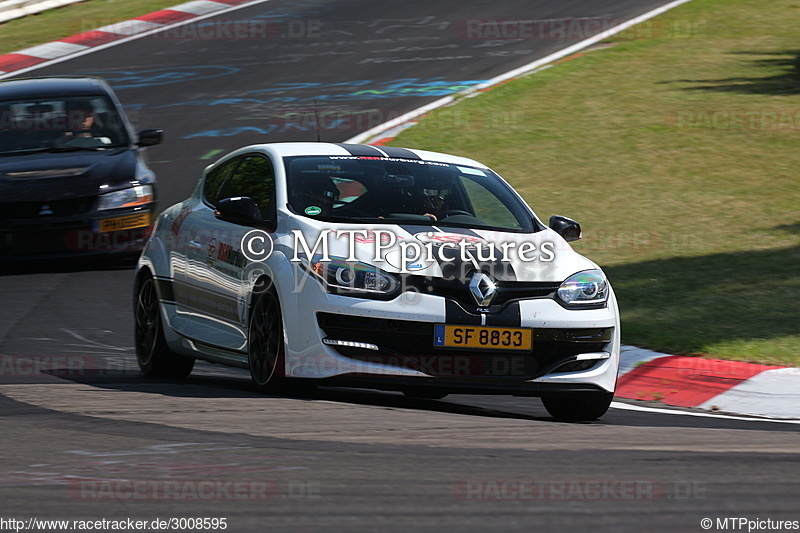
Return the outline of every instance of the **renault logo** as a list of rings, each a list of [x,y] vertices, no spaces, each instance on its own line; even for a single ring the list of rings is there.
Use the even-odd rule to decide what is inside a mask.
[[[495,283],[490,277],[482,273],[474,273],[468,285],[470,291],[478,306],[483,307],[488,306],[496,294],[497,288]]]
[[[47,204],[43,204],[39,213],[37,214],[40,216],[51,215],[55,213],[49,208],[51,207]]]

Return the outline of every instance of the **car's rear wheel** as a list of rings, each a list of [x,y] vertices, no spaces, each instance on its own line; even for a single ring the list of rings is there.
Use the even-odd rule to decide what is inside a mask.
[[[158,299],[154,280],[148,274],[139,287],[135,309],[135,346],[139,367],[146,376],[174,378],[183,378],[189,375],[193,368],[195,360],[175,353],[168,348],[164,337]]]
[[[591,392],[589,393],[582,393],[571,396],[563,396],[543,397],[542,401],[547,411],[557,420],[571,422],[594,420],[604,415],[607,411],[613,398],[613,393],[601,392]]]
[[[256,385],[263,391],[274,390],[279,386],[283,373],[281,368],[284,352],[284,333],[280,306],[277,295],[272,289],[259,295],[253,308],[248,334],[248,357],[251,376]]]

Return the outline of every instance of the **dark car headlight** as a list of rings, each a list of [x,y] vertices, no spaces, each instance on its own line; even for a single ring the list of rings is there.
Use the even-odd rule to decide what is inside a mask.
[[[119,208],[140,206],[154,201],[153,187],[150,185],[140,185],[99,195],[98,210],[107,210]]]
[[[587,270],[575,274],[571,276],[561,284],[557,291],[557,296],[559,300],[569,308],[593,307],[603,306],[607,301],[609,293],[609,285],[602,271],[598,270]]]

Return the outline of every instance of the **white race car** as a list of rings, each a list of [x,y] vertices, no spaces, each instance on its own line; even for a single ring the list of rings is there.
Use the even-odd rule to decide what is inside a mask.
[[[538,396],[556,420],[592,420],[606,413],[615,390],[619,357],[619,313],[612,288],[597,265],[572,250],[566,242],[581,238],[580,225],[565,217],[553,216],[546,227],[507,182],[484,165],[470,159],[420,150],[331,143],[277,143],[248,146],[234,151],[208,167],[191,197],[163,211],[138,263],[134,293],[136,350],[140,368],[149,376],[186,377],[197,359],[248,369],[259,389],[306,393],[317,385],[348,386],[400,391],[414,397],[441,398],[451,393]]]

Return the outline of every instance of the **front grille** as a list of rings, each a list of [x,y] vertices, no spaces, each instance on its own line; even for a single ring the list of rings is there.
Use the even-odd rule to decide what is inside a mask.
[[[465,281],[461,279],[430,278],[419,276],[407,276],[404,281],[406,287],[413,287],[421,293],[441,296],[456,301],[465,309],[475,308],[476,303],[468,287],[469,280]],[[553,298],[560,285],[558,282],[533,282],[495,281],[497,291],[489,308],[490,313],[495,312],[511,301],[523,299]]]
[[[96,197],[82,197],[71,199],[63,200],[28,202],[0,202],[0,219],[9,219],[13,220],[28,219],[35,219],[44,221],[49,217],[59,217],[78,216],[90,212],[94,205]],[[44,212],[48,214],[39,214]]]
[[[350,316],[327,313],[317,313],[318,324],[328,338],[374,344],[379,347],[379,351],[345,346],[336,346],[335,350],[344,356],[363,361],[391,365],[421,371],[430,375],[445,377],[501,377],[511,379],[528,380],[544,375],[581,353],[605,351],[611,339],[612,328],[571,329],[543,328],[534,329],[533,349],[529,351],[470,350],[433,347],[434,323]]]

